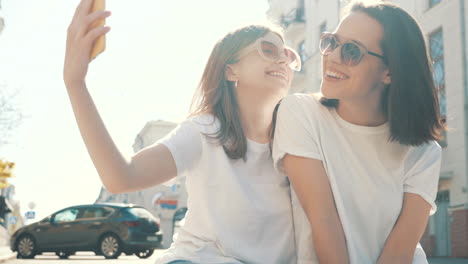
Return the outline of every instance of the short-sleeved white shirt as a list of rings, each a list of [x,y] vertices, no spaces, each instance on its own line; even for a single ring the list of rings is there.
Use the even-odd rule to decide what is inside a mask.
[[[377,127],[357,126],[342,119],[333,108],[328,108],[322,105],[314,95],[296,94],[287,97],[282,101],[278,112],[273,150],[273,157],[276,167],[280,172],[284,172],[282,162],[284,155],[288,154],[321,160],[329,179],[339,215],[345,234],[351,263],[356,264],[376,263],[388,236],[397,220],[401,210],[405,192],[418,194],[432,206],[432,212],[436,210],[435,199],[437,191],[441,157],[441,147],[434,141],[415,147],[389,141],[389,127],[387,123]],[[318,263],[313,248],[310,225],[294,191],[292,195],[293,212],[299,263]],[[423,249],[418,245],[413,263],[427,263]]]
[[[232,160],[225,153],[222,147],[206,136],[218,132],[219,124],[212,115],[203,115],[188,119],[166,137],[158,142],[168,147],[176,163],[178,174],[186,176],[186,188],[188,196],[188,210],[184,223],[170,248],[156,263],[166,263],[177,259],[206,264],[213,263],[220,263],[296,264],[296,257],[289,183],[286,177],[275,172],[271,155],[269,145],[247,140],[247,160]]]

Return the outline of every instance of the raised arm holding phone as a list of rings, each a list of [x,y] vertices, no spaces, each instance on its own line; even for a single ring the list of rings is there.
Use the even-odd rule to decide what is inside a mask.
[[[165,138],[142,150],[128,160],[119,152],[99,115],[85,82],[88,66],[93,57],[92,48],[97,39],[109,32],[109,27],[101,25],[94,27],[94,23],[110,16],[108,11],[92,11],[93,0],[82,0],[77,8],[68,30],[68,34],[64,70],[64,79],[78,126],[92,160],[105,187],[112,193],[135,191],[158,184],[180,175],[186,176],[188,199],[188,210],[185,221],[171,247],[156,263],[250,263],[295,264],[296,259],[289,184],[285,176],[281,176],[274,171],[270,148],[273,109],[280,99],[286,95],[293,78],[293,71],[301,70],[301,62],[296,52],[285,45],[282,33],[272,26],[258,25],[245,26],[228,33],[215,44],[205,68],[198,87],[200,95],[196,99],[195,109],[190,116]]]

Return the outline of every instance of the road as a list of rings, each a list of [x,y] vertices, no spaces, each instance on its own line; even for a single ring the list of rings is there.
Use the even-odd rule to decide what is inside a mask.
[[[107,264],[132,264],[136,263],[145,264],[153,264],[156,258],[162,254],[165,250],[156,250],[150,258],[146,259],[141,259],[133,255],[131,256],[122,255],[117,259],[107,260],[101,256],[96,256],[91,252],[78,252],[77,255],[70,256],[70,258],[65,260],[59,259],[55,254],[51,253],[46,253],[43,255],[36,256],[35,259],[25,260],[27,259],[14,259],[7,262],[4,264],[88,264],[92,263]]]
[[[132,264],[136,263],[145,264],[153,264],[156,258],[162,254],[165,250],[156,250],[150,258],[146,259],[140,259],[135,256],[127,256],[123,255],[116,260],[107,260],[100,256],[96,256],[91,252],[79,252],[78,255],[71,256],[68,260],[61,260],[53,254],[46,253],[45,255],[36,256],[36,258],[31,260],[20,260],[16,259],[8,261],[4,264],[88,264],[92,263],[105,264]],[[468,259],[433,258],[428,260],[430,264],[468,264]]]

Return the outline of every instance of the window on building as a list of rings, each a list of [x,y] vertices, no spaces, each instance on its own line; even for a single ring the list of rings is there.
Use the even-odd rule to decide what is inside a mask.
[[[305,0],[298,0],[298,7],[300,8],[304,8],[305,6]]]
[[[430,8],[436,5],[442,1],[443,0],[429,0],[429,6]]]
[[[308,58],[306,50],[305,40],[303,40],[299,45],[298,52],[299,50],[299,55],[302,63],[304,64],[304,63]],[[302,67],[302,70],[304,70],[304,67]]]
[[[442,28],[433,33],[429,37],[429,44],[430,54],[433,61],[434,77],[435,86],[439,91],[439,98],[441,117],[444,123],[446,122],[446,96],[445,77],[444,54],[443,37],[443,33]],[[440,141],[441,146],[447,146],[447,140],[445,131],[443,137]]]
[[[326,21],[321,24],[319,30],[320,28],[320,33],[322,33],[326,31],[327,30],[327,26]]]
[[[296,11],[296,21],[299,22],[305,22],[305,0],[298,0],[298,5]]]
[[[306,19],[305,14],[305,5],[304,0],[298,0],[298,4],[297,7],[290,10],[286,13],[281,16],[281,25],[285,28],[289,27],[289,25],[296,23],[305,23]]]
[[[326,21],[322,23],[321,23],[319,27],[319,38],[320,38],[322,33],[327,31],[327,26]]]

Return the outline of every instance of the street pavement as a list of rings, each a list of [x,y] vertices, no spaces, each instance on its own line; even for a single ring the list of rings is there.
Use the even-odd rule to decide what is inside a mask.
[[[146,259],[140,259],[134,255],[130,256],[122,255],[117,259],[113,259],[107,260],[101,256],[95,256],[95,254],[91,252],[80,252],[76,255],[70,256],[69,259],[63,260],[59,259],[55,254],[51,253],[46,253],[42,255],[36,256],[35,259],[18,259],[14,258],[2,263],[3,264],[51,264],[49,263],[58,264],[88,264],[92,263],[107,264],[132,264],[136,263],[145,264],[154,264],[156,258],[162,254],[165,250],[155,250],[154,254],[150,258]]]
[[[95,254],[91,252],[80,252],[76,255],[70,256],[70,258],[66,260],[60,260],[54,253],[47,253],[35,257],[35,259],[30,260],[20,259],[16,259],[16,255],[7,247],[0,247],[0,264],[48,264],[52,263],[57,264],[87,264],[91,263],[108,264],[132,264],[136,263],[147,264],[153,264],[156,258],[160,256],[164,253],[164,250],[155,250],[154,254],[149,259],[141,259],[133,255],[131,256],[122,255],[116,260],[107,260],[101,256],[95,256]],[[435,258],[428,258],[429,264],[468,264],[468,259]]]
[[[136,263],[145,264],[153,264],[156,258],[162,254],[163,254],[164,250],[156,250],[150,258],[146,259],[140,259],[135,256],[126,256],[124,255],[115,260],[107,260],[100,256],[96,256],[91,252],[79,252],[78,255],[70,256],[70,258],[66,260],[60,260],[55,254],[49,253],[43,254],[45,255],[36,256],[36,258],[32,260],[27,260],[11,258],[1,264],[51,264],[49,263],[58,264],[87,264],[91,263],[108,264],[132,264]],[[468,259],[460,259],[438,258],[433,258],[429,259],[429,264],[468,264]]]

